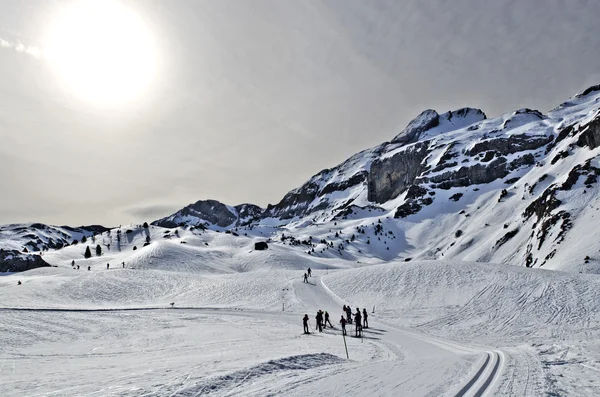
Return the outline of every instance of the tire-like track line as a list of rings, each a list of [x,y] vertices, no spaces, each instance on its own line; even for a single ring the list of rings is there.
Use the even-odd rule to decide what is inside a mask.
[[[497,356],[496,362],[492,371],[484,383],[478,391],[476,392],[475,397],[481,397],[488,389],[488,388],[494,379],[499,367],[500,363],[500,355],[497,353],[493,353]]]
[[[483,372],[484,372],[488,365],[491,357],[491,353],[487,353],[487,357],[484,363],[478,371],[471,379],[455,396],[456,397],[463,397],[473,386],[481,376]]]

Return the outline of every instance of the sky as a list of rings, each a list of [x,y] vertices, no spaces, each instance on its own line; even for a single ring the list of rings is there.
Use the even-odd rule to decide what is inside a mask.
[[[92,2],[99,0],[0,0],[0,223],[41,222],[59,225],[103,224],[108,226],[159,219],[199,199],[215,199],[231,205],[248,202],[263,206],[274,203],[322,169],[333,167],[356,152],[392,139],[414,117],[429,107],[441,112],[467,106],[479,108],[492,117],[526,106],[546,112],[588,86],[600,83],[600,2],[593,0],[495,0],[389,0],[259,1],[225,0],[112,0],[117,6],[90,12],[95,19],[75,11],[78,1]]]

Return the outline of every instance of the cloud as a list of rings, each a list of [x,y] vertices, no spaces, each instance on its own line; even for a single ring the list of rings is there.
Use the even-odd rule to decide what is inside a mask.
[[[151,220],[155,220],[154,218],[161,218],[167,216],[172,213],[180,209],[175,205],[149,205],[149,206],[133,208],[127,209],[125,212],[130,214],[134,216],[139,219],[153,218]]]
[[[37,59],[41,59],[43,54],[42,50],[36,46],[28,46],[21,43],[20,42],[14,43],[0,37],[0,47],[5,48],[12,49],[18,52],[30,55]]]

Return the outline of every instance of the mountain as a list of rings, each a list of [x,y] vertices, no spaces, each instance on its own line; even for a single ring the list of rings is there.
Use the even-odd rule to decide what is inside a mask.
[[[396,219],[394,225],[405,237],[406,248],[397,252],[406,257],[424,259],[454,258],[463,260],[484,261],[595,272],[593,253],[599,236],[592,219],[598,202],[597,177],[600,173],[599,155],[600,135],[600,86],[594,86],[573,97],[546,114],[539,111],[525,108],[490,119],[479,109],[465,108],[440,114],[431,108],[421,113],[390,141],[358,153],[339,165],[319,172],[302,185],[286,194],[281,201],[264,209],[250,204],[232,207],[213,200],[200,201],[154,223],[159,226],[200,225],[217,230],[243,226],[254,227],[276,226],[292,235],[304,235],[310,225],[351,224],[356,227],[372,226],[381,219]],[[386,261],[394,258],[370,246],[368,250]],[[245,208],[247,216],[240,215]]]
[[[251,204],[243,204],[235,206],[227,206],[215,200],[200,200],[165,218],[152,222],[153,225],[169,228],[176,227],[183,224],[197,226],[205,228],[211,227],[221,229],[247,225],[259,219],[264,210],[258,206]]]
[[[83,226],[75,228],[67,226],[50,226],[39,223],[30,223],[28,224],[13,224],[0,226],[0,272],[12,272],[28,270],[39,267],[49,266],[43,259],[43,253],[51,249],[60,249],[67,246],[79,243],[83,239],[105,232],[110,229],[99,225]]]
[[[299,187],[290,191],[278,203],[262,208],[254,204],[227,205],[214,200],[200,200],[164,218],[152,222],[153,227],[167,228],[165,236],[181,227],[228,233],[243,237],[263,239],[299,254],[377,263],[400,259],[447,259],[498,263],[600,274],[600,231],[596,226],[600,202],[597,180],[600,172],[600,86],[593,86],[546,113],[524,108],[490,119],[480,109],[464,108],[444,113],[429,109],[421,113],[389,141],[358,153],[333,168],[322,170]],[[43,258],[31,253],[60,248],[108,229],[100,226],[74,228],[25,224],[0,227],[0,271],[17,271],[45,265]]]

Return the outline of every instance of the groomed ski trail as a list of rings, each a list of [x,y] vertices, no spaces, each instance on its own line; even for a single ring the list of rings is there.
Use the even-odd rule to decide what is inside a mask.
[[[445,383],[446,390],[442,394],[450,396],[464,397],[493,395],[498,386],[498,382],[504,369],[505,353],[499,350],[488,350],[461,345],[457,343],[401,329],[392,325],[373,320],[373,316],[369,316],[369,322],[370,328],[364,330],[364,340],[375,345],[382,351],[387,352],[387,360],[392,361],[409,362],[417,363],[422,360],[431,364],[441,362],[462,370],[454,374],[459,379],[465,379],[462,383],[449,385],[440,378],[440,392]],[[304,283],[300,280],[294,280],[292,284],[296,298],[304,304],[310,315],[320,309],[335,307],[339,308],[329,315],[337,324],[342,305],[349,304],[335,294],[323,281],[319,276],[309,278],[310,283]],[[472,364],[464,366],[464,362],[474,356],[478,358]],[[388,364],[388,372],[393,373],[392,369],[400,366]],[[354,326],[347,325],[349,336],[354,330]],[[411,395],[416,395],[417,390],[412,390]],[[351,304],[354,313],[357,306]],[[372,393],[378,395],[375,388]],[[375,364],[375,368],[380,366]]]

